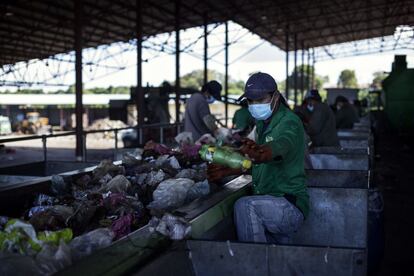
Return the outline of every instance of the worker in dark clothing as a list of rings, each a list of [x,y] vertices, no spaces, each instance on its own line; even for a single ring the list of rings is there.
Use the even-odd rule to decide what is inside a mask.
[[[253,195],[240,198],[235,204],[234,211],[236,227],[239,240],[247,242],[267,242],[286,243],[292,233],[297,231],[308,214],[309,200],[305,180],[304,159],[305,145],[303,125],[299,118],[290,110],[285,100],[278,90],[275,80],[269,75],[264,73],[256,73],[251,76],[246,83],[244,96],[248,101],[248,110],[256,120],[255,141],[245,138],[240,152],[251,159],[254,163],[252,170]],[[213,182],[227,175],[235,174],[234,169],[212,164],[208,168],[208,179]]]
[[[198,140],[201,136],[207,133],[213,134],[217,130],[216,119],[211,113],[209,108],[209,104],[211,104],[216,100],[220,100],[222,87],[218,82],[213,80],[203,85],[201,91],[193,94],[186,102],[186,107],[184,121],[184,131],[191,132],[194,140]]]
[[[357,112],[357,110],[351,105],[346,97],[342,96],[338,96],[335,101],[335,105],[337,110],[335,115],[336,117],[336,128],[339,129],[352,129],[354,125],[354,123],[359,122],[359,118]]]
[[[330,107],[326,104],[321,102],[321,98],[319,94],[318,90],[314,89],[309,91],[305,98],[306,109],[309,115],[307,124],[305,124],[305,128],[310,138],[312,143],[312,147],[333,146],[339,146],[339,141],[336,128],[335,116],[333,112]]]
[[[255,124],[255,121],[248,109],[247,99],[240,102],[241,108],[237,110],[234,114],[233,119],[233,129],[241,130],[241,131],[246,133],[248,134],[253,128]]]

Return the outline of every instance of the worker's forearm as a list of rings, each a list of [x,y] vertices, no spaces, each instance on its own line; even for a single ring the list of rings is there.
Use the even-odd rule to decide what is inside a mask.
[[[216,131],[218,127],[217,128],[216,121],[216,117],[215,119],[214,115],[209,114],[203,117],[203,121],[209,130],[212,132]]]

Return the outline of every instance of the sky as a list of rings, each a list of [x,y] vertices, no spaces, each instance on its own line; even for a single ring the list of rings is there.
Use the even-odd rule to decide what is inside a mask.
[[[278,81],[285,80],[285,53],[276,47],[254,35],[235,23],[231,23],[229,27],[230,31],[229,37],[230,41],[238,40],[229,47],[229,75],[234,79],[246,81],[250,73],[260,71],[271,74]],[[395,54],[407,54],[405,50],[384,53],[316,62],[316,74],[329,77],[329,82],[325,86],[335,86],[340,72],[345,69],[355,70],[358,81],[361,86],[366,86],[372,81],[374,71],[390,71],[392,62]],[[136,84],[136,51],[131,47],[133,51],[127,51],[115,60],[107,60],[106,65],[125,65],[126,69],[109,75],[104,74],[104,69],[98,69],[86,67],[84,71],[85,88],[116,86],[132,86]],[[143,63],[143,84],[157,86],[164,80],[174,81],[175,77],[175,54],[161,54],[144,49],[143,56],[149,61]],[[197,69],[203,69],[203,38],[193,45],[193,53],[181,53],[181,76]],[[221,50],[224,44],[224,27],[221,25],[217,27],[210,25],[211,34],[209,36],[209,52],[210,56]],[[196,38],[203,34],[203,28],[194,28],[181,32],[183,49]],[[224,73],[224,52],[223,50],[209,60],[208,68]],[[170,45],[174,45],[174,36],[161,35],[151,40],[157,43],[169,39]],[[50,67],[45,69],[44,64],[33,64],[31,68],[45,74],[50,71]],[[407,55],[408,67],[414,67],[414,56],[412,52]],[[104,54],[114,52],[121,47],[117,44],[107,48]],[[94,50],[88,50],[84,55],[85,60],[95,55]],[[74,74],[68,74],[65,80],[69,83],[74,82]],[[106,75],[95,80],[89,81],[91,75]],[[293,70],[293,54],[290,58],[290,70]],[[57,90],[56,86],[45,90]]]

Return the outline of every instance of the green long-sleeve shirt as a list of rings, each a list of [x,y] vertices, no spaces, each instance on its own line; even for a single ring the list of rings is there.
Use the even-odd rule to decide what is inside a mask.
[[[279,110],[273,115],[269,123],[266,128],[264,121],[257,121],[257,135],[256,144],[269,144],[272,150],[273,161],[260,164],[255,164],[252,169],[253,185],[253,190],[255,194],[267,194],[275,196],[279,196],[292,195],[296,197],[296,205],[306,217],[309,211],[309,198],[306,186],[306,179],[304,167],[305,137],[302,123],[298,117],[284,105],[280,105]]]

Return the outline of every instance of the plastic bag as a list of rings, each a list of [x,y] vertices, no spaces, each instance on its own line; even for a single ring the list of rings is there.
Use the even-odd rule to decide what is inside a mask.
[[[189,190],[187,194],[187,198],[186,201],[191,201],[197,198],[199,198],[208,195],[210,192],[210,186],[208,182],[208,180],[203,180],[205,181],[195,183]]]
[[[41,249],[41,241],[37,237],[36,232],[32,225],[17,219],[11,219],[6,225],[4,231],[0,232],[0,249],[4,252],[17,253],[29,255],[33,255]]]
[[[161,219],[153,217],[149,223],[150,231],[156,231],[168,237],[173,240],[181,240],[189,236],[191,231],[191,227],[189,223],[182,218],[174,216],[166,212]]]
[[[76,261],[82,258],[91,254],[95,251],[106,247],[111,244],[114,237],[114,233],[110,229],[106,228],[99,228],[94,230],[83,235],[77,237],[72,240],[69,245],[71,250],[73,261]]]
[[[56,198],[53,197],[48,195],[42,194],[38,194],[34,201],[33,205],[36,206],[48,206],[52,205],[56,202]]]
[[[181,132],[175,137],[175,141],[179,144],[193,144],[194,142],[194,141],[193,137],[192,132]]]
[[[194,181],[190,179],[184,178],[179,178],[177,179],[169,179],[164,181],[159,184],[157,188],[153,193],[153,200],[147,207],[151,209],[160,210],[169,210],[181,206],[185,202],[187,195],[188,190],[194,185]]]
[[[28,217],[30,218],[34,215],[40,212],[46,211],[46,210],[50,208],[50,206],[35,206],[30,209],[28,213]]]
[[[126,215],[120,217],[120,218],[113,222],[111,228],[114,233],[114,239],[116,240],[124,236],[128,235],[131,231],[131,227],[134,221],[134,217],[132,214],[128,214]]]
[[[206,179],[206,172],[203,170],[187,169],[183,169],[174,177],[177,178],[188,178],[193,180],[197,182],[200,181],[202,181]]]
[[[141,164],[142,159],[142,155],[140,154],[134,154],[130,152],[126,152],[122,157],[122,164],[126,165],[127,166],[135,166]]]
[[[223,128],[218,128],[215,132],[215,136],[218,141],[220,141],[220,143],[227,144],[231,142],[232,138],[232,132],[230,129],[222,127]]]
[[[146,173],[142,173],[137,175],[137,179],[136,180],[137,184],[141,186],[145,184],[145,180],[146,180],[148,174]]]
[[[41,251],[36,255],[36,260],[39,267],[39,271],[40,271],[42,275],[51,275],[71,265],[72,263],[71,251],[69,246],[62,240],[58,245],[46,244],[42,247]]]
[[[62,176],[58,175],[53,175],[51,178],[51,190],[53,194],[59,196],[63,196],[71,192],[71,185],[65,182],[64,178]]]
[[[111,160],[106,159],[101,161],[99,165],[93,170],[93,177],[92,182],[97,182],[103,178],[108,173],[112,175],[121,174],[123,174],[125,171],[124,167],[120,166],[114,165]]]
[[[181,151],[183,155],[187,158],[197,158],[199,155],[199,151],[201,147],[201,145],[197,144],[185,144],[181,146]]]
[[[117,193],[126,192],[127,190],[131,185],[131,184],[127,178],[123,175],[118,175],[112,179],[101,187],[100,192],[106,192],[110,191],[114,193]]]
[[[166,177],[165,173],[161,170],[157,170],[159,171],[151,171],[151,172],[147,174],[147,176],[145,180],[146,185],[153,186],[155,186],[162,182],[165,178]]]
[[[9,220],[9,218],[5,216],[0,216],[0,230],[3,230]]]
[[[49,231],[39,232],[37,235],[38,239],[41,241],[56,245],[56,246],[60,244],[62,240],[64,243],[68,243],[72,240],[73,236],[72,230],[68,228],[67,228],[57,231]]]
[[[216,139],[210,134],[208,133],[203,135],[194,143],[198,145],[209,144],[214,144],[216,143]]]
[[[168,160],[169,164],[172,168],[177,170],[181,168],[181,167],[176,157],[174,156],[172,156],[168,158]]]
[[[111,175],[109,174],[107,174],[103,176],[98,182],[101,186],[106,185],[107,183],[113,179]]]
[[[48,206],[46,210],[33,213],[29,221],[37,231],[51,230],[53,231],[61,229],[66,227],[67,221],[74,213],[74,211],[72,207],[61,205],[56,205],[54,206]]]

